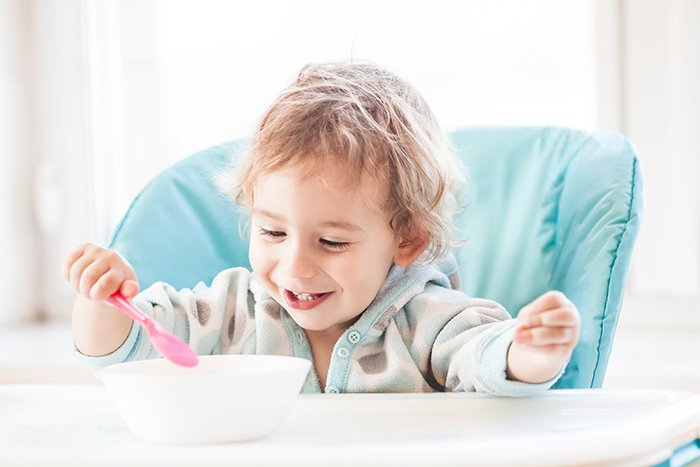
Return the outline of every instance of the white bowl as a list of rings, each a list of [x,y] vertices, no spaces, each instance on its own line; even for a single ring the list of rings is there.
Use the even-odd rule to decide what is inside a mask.
[[[309,360],[294,357],[259,355],[199,356],[199,364],[191,368],[178,366],[164,359],[136,361],[106,367],[99,374],[130,429],[137,435],[149,441],[172,444],[195,444],[237,442],[263,437],[280,425],[288,413],[305,380],[311,365]]]

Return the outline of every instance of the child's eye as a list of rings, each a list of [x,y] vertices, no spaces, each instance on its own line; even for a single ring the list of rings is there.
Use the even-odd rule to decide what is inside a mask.
[[[265,229],[261,227],[259,229],[259,234],[262,236],[270,237],[271,238],[276,239],[284,237],[286,235],[284,232]]]
[[[332,249],[337,250],[343,250],[349,247],[351,243],[347,242],[336,242],[324,239],[320,239],[320,242],[325,246]]]

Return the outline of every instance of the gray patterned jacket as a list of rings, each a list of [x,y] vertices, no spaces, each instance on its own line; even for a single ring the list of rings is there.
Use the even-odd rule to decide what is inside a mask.
[[[507,352],[516,323],[502,306],[492,301],[469,297],[452,287],[458,283],[456,262],[449,256],[433,264],[417,264],[406,269],[394,265],[375,299],[354,324],[343,334],[334,347],[324,392],[400,392],[477,391],[510,396],[530,395],[548,389],[559,377],[543,384],[529,384],[508,380],[505,372]],[[155,283],[132,300],[141,310],[157,319],[164,327],[187,342],[199,354],[266,354],[294,356],[314,360],[304,332],[278,303],[271,298],[249,270],[233,268],[219,273],[208,287],[201,283],[193,289],[176,290],[167,284]],[[96,369],[115,363],[158,357],[142,327],[134,324],[130,333],[120,348],[105,357],[89,357],[76,352],[77,357]],[[322,392],[318,378],[312,367],[302,392]]]

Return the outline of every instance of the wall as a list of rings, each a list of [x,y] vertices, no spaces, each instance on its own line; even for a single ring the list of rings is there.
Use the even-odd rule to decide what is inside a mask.
[[[645,177],[645,213],[633,262],[632,293],[683,298],[695,302],[700,296],[700,168],[700,3],[694,0],[672,0],[667,2],[657,1],[624,1],[621,34],[624,57],[622,64],[622,129],[638,147]]]
[[[0,1],[0,103],[0,220],[0,295],[2,302],[0,309],[0,325],[30,318],[35,307],[34,282],[36,258],[35,254],[34,225],[32,214],[32,173],[33,163],[30,149],[33,141],[28,110],[30,106],[30,58],[20,46],[28,41],[29,10],[26,3],[18,1]]]
[[[16,323],[59,316],[68,318],[74,295],[62,278],[62,263],[69,249],[76,246],[78,241],[94,238],[95,210],[92,181],[93,166],[89,151],[91,134],[86,94],[84,2],[69,0],[5,0],[0,5],[0,54],[2,77],[0,84],[0,129],[3,133],[1,138],[0,207],[0,244],[3,252],[0,267],[0,294],[3,298],[0,323]]]

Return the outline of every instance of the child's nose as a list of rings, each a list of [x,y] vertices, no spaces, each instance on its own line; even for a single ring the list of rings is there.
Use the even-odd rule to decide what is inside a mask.
[[[289,277],[298,278],[312,278],[315,274],[315,266],[310,254],[302,247],[298,245],[290,245],[290,246],[285,255],[283,262],[283,270]]]

